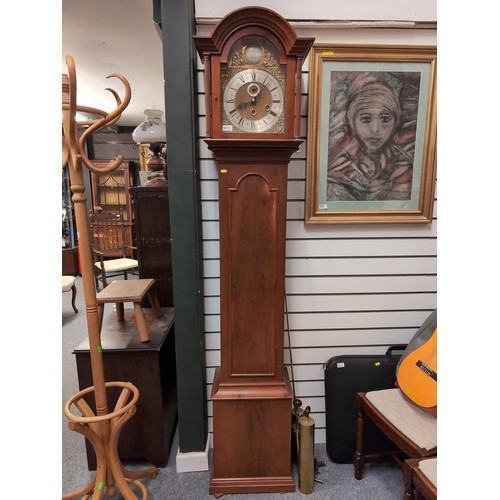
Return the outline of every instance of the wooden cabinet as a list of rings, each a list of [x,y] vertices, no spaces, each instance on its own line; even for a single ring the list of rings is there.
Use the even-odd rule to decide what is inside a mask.
[[[133,201],[135,216],[135,245],[137,249],[137,258],[139,262],[139,278],[155,278],[158,297],[161,307],[173,307],[172,268],[168,187],[134,187],[129,190]]]
[[[75,275],[79,273],[78,247],[62,249],[62,275]]]
[[[151,309],[146,309],[145,314],[149,329],[150,341],[142,344],[137,331],[133,309],[125,308],[125,321],[117,321],[115,312],[111,312],[104,318],[101,335],[101,343],[106,381],[129,381],[139,389],[140,394],[137,406],[137,412],[124,427],[118,445],[118,454],[122,460],[146,460],[158,467],[166,467],[177,420],[177,407],[174,316],[172,308],[163,308],[163,317],[157,318]],[[76,358],[79,386],[82,390],[93,385],[90,360],[89,343],[86,338],[73,352]],[[91,445],[86,440],[88,468],[95,471],[96,465],[95,454]],[[109,395],[108,407],[113,409],[118,393]]]
[[[108,173],[102,173],[96,174],[91,171],[92,202],[94,211],[100,209],[107,212],[116,213],[122,212],[125,223],[125,241],[127,245],[133,245],[133,236],[132,231],[134,215],[129,189],[133,184],[133,180],[132,171],[133,163],[124,161],[118,169]],[[101,168],[107,165],[110,161],[96,161],[92,162]]]

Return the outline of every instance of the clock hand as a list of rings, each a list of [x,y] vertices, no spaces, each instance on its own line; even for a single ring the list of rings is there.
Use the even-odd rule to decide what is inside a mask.
[[[256,103],[256,98],[254,97],[252,97],[250,101],[245,102],[243,101],[239,103],[236,107],[236,109],[240,109],[245,108],[248,106]]]
[[[242,102],[239,103],[236,107],[236,109],[240,109],[245,108],[251,103],[251,101],[247,102],[242,101]]]
[[[238,109],[246,108],[247,106],[252,104],[256,104],[258,100],[260,97],[261,93],[260,92],[254,96],[248,101],[247,102],[243,101],[239,103],[236,107]]]
[[[256,93],[253,95],[251,95],[251,99],[248,101],[241,101],[235,108],[239,110],[243,109],[247,109],[245,108],[250,105],[255,106],[260,98],[262,94],[262,90],[260,86],[261,85],[255,84],[253,85],[253,89],[252,93],[256,88]]]

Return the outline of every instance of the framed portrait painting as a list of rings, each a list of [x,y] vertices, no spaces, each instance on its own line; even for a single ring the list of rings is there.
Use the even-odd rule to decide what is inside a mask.
[[[306,223],[424,223],[432,221],[436,167],[436,48],[427,46],[347,46],[315,45],[310,54],[308,136],[306,191]]]

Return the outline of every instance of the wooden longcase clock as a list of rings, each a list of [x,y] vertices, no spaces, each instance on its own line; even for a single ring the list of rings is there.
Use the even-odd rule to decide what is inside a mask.
[[[195,43],[205,66],[208,147],[214,153],[219,177],[221,336],[221,366],[216,370],[211,398],[213,403],[213,456],[209,494],[256,492],[288,492],[296,490],[291,471],[291,442],[292,388],[283,362],[284,296],[287,181],[287,169],[291,156],[301,144],[299,136],[301,66],[314,40],[310,38],[298,38],[286,20],[269,9],[253,7],[236,10],[221,20],[210,37],[196,36]]]

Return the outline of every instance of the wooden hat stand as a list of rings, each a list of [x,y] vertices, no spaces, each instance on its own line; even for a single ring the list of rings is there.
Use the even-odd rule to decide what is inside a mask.
[[[114,496],[117,486],[125,500],[133,500],[138,498],[130,486],[132,482],[142,493],[142,498],[147,499],[147,488],[138,480],[145,477],[154,478],[158,472],[158,468],[151,468],[139,471],[128,471],[122,467],[117,450],[120,433],[126,423],[136,412],[136,403],[139,397],[139,390],[129,382],[105,382],[102,351],[100,343],[101,327],[97,304],[91,248],[82,163],[92,172],[101,174],[110,172],[119,167],[123,160],[121,155],[104,167],[97,167],[90,161],[85,152],[85,144],[90,135],[115,123],[130,102],[131,92],[129,83],[122,75],[112,74],[107,77],[117,77],[125,86],[125,94],[123,102],[113,89],[108,89],[115,97],[118,107],[109,114],[97,109],[76,105],[76,71],[72,56],[66,56],[68,75],[62,74],[62,104],[63,118],[62,163],[63,168],[68,165],[75,209],[76,223],[79,234],[79,246],[82,278],[86,308],[93,386],[74,395],[66,404],[64,410],[66,417],[70,420],[68,427],[89,439],[95,451],[97,462],[96,474],[89,484],[79,490],[63,495],[63,499],[68,500],[91,497],[95,500],[100,500],[105,494],[109,497]],[[108,412],[107,389],[113,390],[122,389],[112,413]],[[76,123],[76,111],[82,111],[100,116],[103,118]],[[95,412],[84,397],[93,394],[95,403]],[[78,125],[89,125],[83,134],[78,138]],[[73,415],[71,406],[76,406],[82,416]]]

